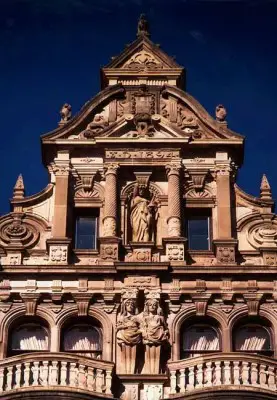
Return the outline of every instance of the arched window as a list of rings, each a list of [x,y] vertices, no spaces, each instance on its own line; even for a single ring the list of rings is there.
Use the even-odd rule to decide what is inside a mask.
[[[49,351],[49,334],[48,329],[39,323],[33,322],[29,323],[24,323],[11,331],[9,347],[9,351],[8,351],[10,355],[15,355],[28,352]]]
[[[101,358],[102,354],[102,335],[101,328],[97,326],[86,323],[78,323],[70,326],[64,330],[63,339],[63,351],[75,353],[81,355],[92,358]]]
[[[220,341],[219,330],[216,328],[207,324],[195,324],[185,327],[182,331],[182,339],[181,358],[195,357],[203,354],[216,352],[220,351]]]
[[[270,327],[261,325],[259,324],[252,323],[248,324],[239,325],[234,331],[234,338],[233,336],[234,344],[234,350],[237,351],[262,354],[271,356],[273,354],[271,340],[271,336]]]

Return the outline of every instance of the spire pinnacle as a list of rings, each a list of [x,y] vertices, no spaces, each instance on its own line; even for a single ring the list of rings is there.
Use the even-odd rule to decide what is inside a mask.
[[[260,198],[264,200],[270,200],[272,199],[271,188],[269,184],[268,180],[265,174],[263,174],[261,182],[260,191]]]
[[[138,22],[137,31],[137,37],[140,37],[145,36],[150,37],[149,26],[149,24],[146,18],[145,14],[141,14]]]
[[[17,199],[21,199],[24,198],[25,193],[25,189],[23,179],[22,174],[20,174],[17,179],[16,183],[14,187],[13,194],[13,198]]]

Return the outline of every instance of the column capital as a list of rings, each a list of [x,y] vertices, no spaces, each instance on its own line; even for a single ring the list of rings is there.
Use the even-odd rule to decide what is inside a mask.
[[[167,164],[165,167],[167,175],[167,176],[174,175],[178,175],[180,174],[180,170],[182,166],[181,161],[177,160],[175,161],[173,161]]]
[[[117,163],[113,163],[109,162],[104,164],[104,171],[105,175],[111,174],[115,174],[116,175],[117,173],[118,168],[119,170],[119,164]]]

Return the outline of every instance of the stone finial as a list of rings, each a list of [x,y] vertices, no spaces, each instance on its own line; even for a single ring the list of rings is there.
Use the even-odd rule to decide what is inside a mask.
[[[216,119],[219,122],[225,122],[227,114],[227,111],[225,107],[221,104],[220,104],[218,105],[217,106],[215,111]]]
[[[265,174],[264,173],[261,181],[260,192],[260,198],[264,200],[271,200],[272,198],[271,188],[269,184],[268,180]]]
[[[72,109],[71,105],[67,103],[65,103],[62,107],[60,111],[61,119],[59,123],[59,124],[63,125],[62,124],[66,123],[71,119],[72,113],[71,111]]]
[[[145,14],[141,14],[138,22],[137,31],[137,35],[138,37],[145,36],[149,37],[150,35],[149,28],[149,24],[147,20],[146,19]]]
[[[24,198],[25,193],[25,189],[23,179],[22,174],[20,174],[17,179],[16,183],[13,190],[13,198],[17,199],[21,199]]]

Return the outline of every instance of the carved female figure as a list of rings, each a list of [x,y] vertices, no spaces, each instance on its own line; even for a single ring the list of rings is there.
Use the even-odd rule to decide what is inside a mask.
[[[138,317],[136,314],[136,300],[132,298],[128,298],[122,301],[121,310],[117,324],[117,341],[121,349],[121,360],[120,367],[121,373],[132,374],[135,372],[136,350],[137,344],[141,342],[141,332],[139,328],[139,324]]]
[[[145,194],[145,187],[141,186],[137,184],[134,189],[133,195],[131,200],[130,209],[131,213],[130,215],[130,219],[132,230],[132,241],[137,242],[147,242],[152,240],[153,229],[154,215],[155,209],[156,207],[153,199],[150,201],[146,199]]]
[[[144,310],[140,315],[142,336],[143,342],[146,346],[145,359],[144,373],[158,374],[160,367],[160,354],[161,346],[168,338],[168,332],[163,313],[158,300],[154,298],[146,300]]]

